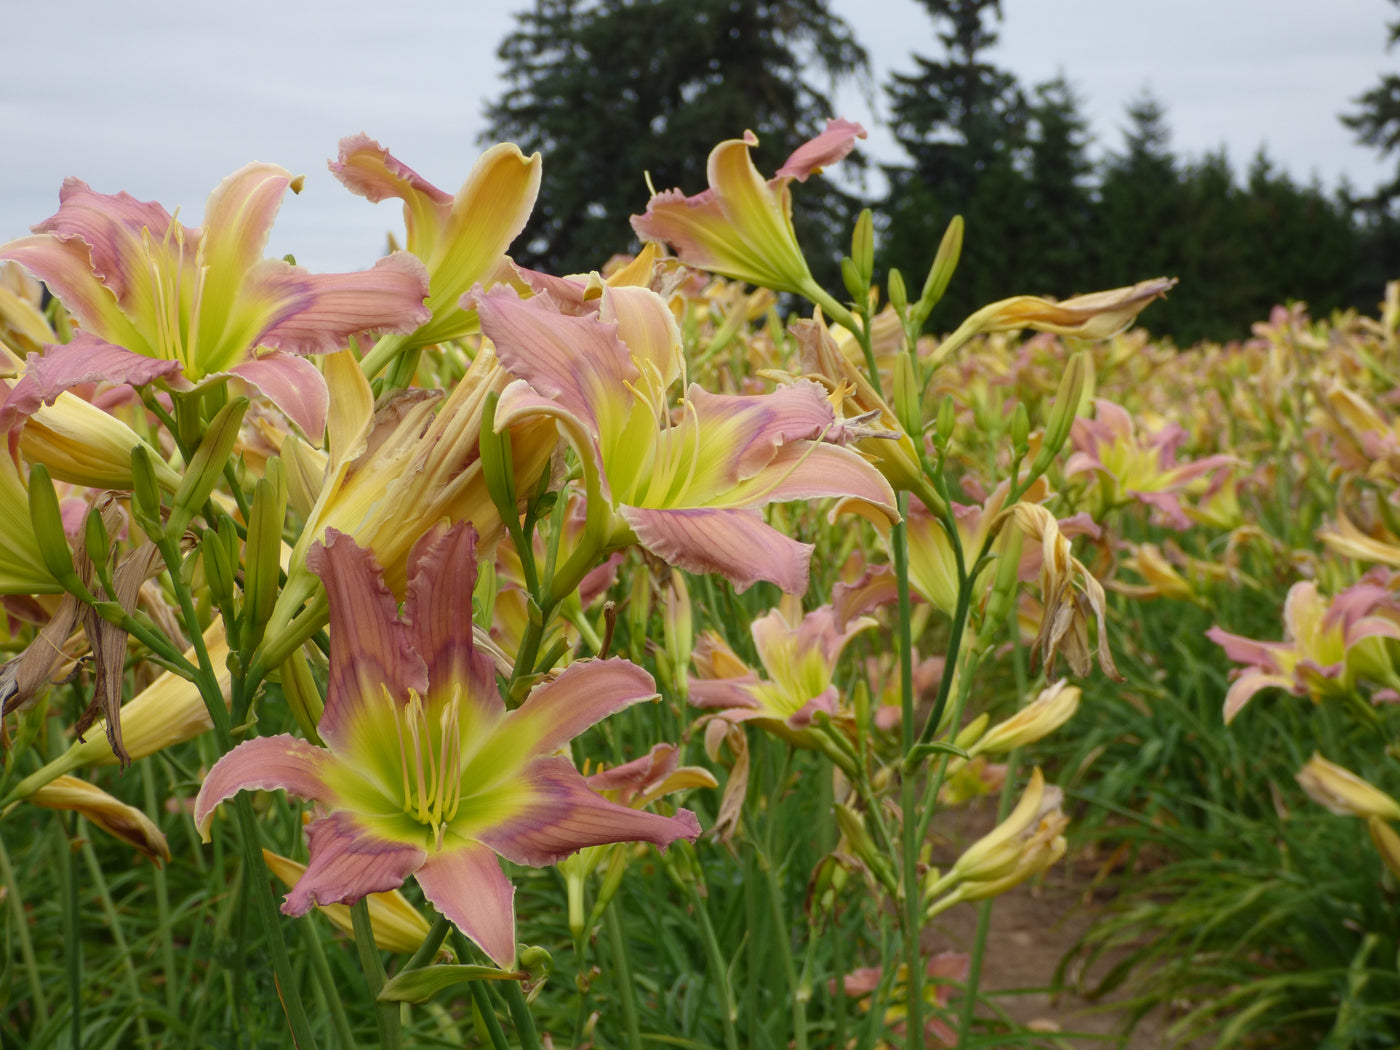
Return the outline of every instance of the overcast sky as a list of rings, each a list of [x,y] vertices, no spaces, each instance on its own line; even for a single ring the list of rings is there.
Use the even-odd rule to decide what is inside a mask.
[[[0,68],[0,241],[20,235],[55,211],[62,178],[76,174],[102,193],[122,190],[180,211],[186,224],[198,224],[207,195],[221,178],[251,160],[274,161],[307,176],[305,191],[285,203],[268,253],[291,253],[315,271],[367,266],[382,251],[386,230],[401,228],[397,204],[371,205],[345,191],[325,170],[341,136],[364,130],[437,185],[455,191],[477,155],[483,102],[499,93],[496,47],[527,3],[462,0],[268,0],[215,5],[176,0],[47,0],[6,5],[7,54]],[[1358,190],[1374,187],[1388,170],[1371,151],[1356,145],[1336,116],[1400,60],[1384,51],[1386,22],[1398,12],[1384,0],[1005,0],[1001,40],[991,58],[1029,85],[1063,72],[1081,96],[1100,150],[1119,147],[1126,103],[1149,89],[1166,105],[1176,153],[1192,158],[1222,146],[1240,171],[1260,146],[1296,178],[1333,187],[1345,175]],[[877,86],[893,71],[911,70],[910,53],[938,54],[931,22],[916,0],[832,0],[872,54]],[[890,137],[880,129],[884,98],[842,95],[844,114],[872,128],[867,150],[883,161],[900,157]],[[606,113],[579,113],[579,120],[606,119]]]

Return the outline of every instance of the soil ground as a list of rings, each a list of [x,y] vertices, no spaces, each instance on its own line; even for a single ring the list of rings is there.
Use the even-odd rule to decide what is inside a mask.
[[[1166,1032],[1170,1019],[1149,1015],[1123,1037],[1124,1013],[1113,1005],[1114,996],[1092,1003],[1068,991],[1053,998],[1049,991],[1057,966],[1092,922],[1104,899],[1088,892],[1094,874],[1092,866],[1076,862],[1072,854],[1040,880],[1017,888],[994,901],[980,986],[984,993],[1017,992],[997,997],[998,1006],[1018,1022],[1042,1031],[1066,1033],[1055,1041],[1066,1050],[1117,1048],[1124,1050],[1159,1050],[1169,1044]],[[935,863],[946,864],[995,824],[995,799],[973,804],[960,813],[948,839],[935,846]],[[961,904],[940,915],[930,933],[932,950],[971,951],[979,913],[973,905]],[[1114,960],[1102,964],[1105,970]]]

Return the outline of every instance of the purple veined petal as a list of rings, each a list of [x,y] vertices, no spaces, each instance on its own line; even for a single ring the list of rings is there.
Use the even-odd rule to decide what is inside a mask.
[[[1294,679],[1290,676],[1268,673],[1251,668],[1243,671],[1230,687],[1227,693],[1223,709],[1223,720],[1228,726],[1256,692],[1266,688],[1275,687],[1296,692]]]
[[[429,290],[428,271],[414,255],[400,251],[380,259],[370,270],[319,275],[275,260],[265,260],[255,271],[246,295],[294,305],[277,311],[271,324],[253,337],[259,343],[299,353],[328,353],[342,349],[348,336],[366,332],[411,333],[429,321],[432,315],[424,300]]]
[[[515,964],[516,949],[513,899],[515,888],[502,871],[495,853],[489,848],[476,842],[467,842],[432,853],[414,875],[428,901],[500,967],[509,968]]]
[[[306,827],[309,856],[305,872],[285,898],[281,909],[284,914],[292,916],[305,914],[312,906],[338,903],[351,904],[370,894],[399,888],[408,876],[419,870],[428,856],[423,849],[380,838],[359,824],[351,813],[341,810],[314,821]]]
[[[858,499],[870,504],[891,524],[898,521],[895,495],[889,483],[869,461],[853,450],[825,443],[805,442],[781,447],[762,471],[719,496],[712,505],[755,506],[776,502],[802,501],[829,497]]]
[[[775,174],[775,178],[793,178],[802,183],[811,175],[845,158],[853,149],[857,138],[864,139],[868,137],[867,131],[858,123],[841,118],[829,119],[826,129],[821,134],[798,147]]]
[[[324,376],[309,360],[281,351],[274,351],[231,368],[229,372],[254,386],[315,442],[319,443],[324,432],[329,404],[329,393]]]
[[[626,389],[641,378],[626,345],[619,339],[616,326],[595,317],[563,314],[546,295],[522,301],[512,287],[500,287],[475,296],[483,333],[493,341],[500,362],[511,374],[525,381],[540,395],[555,402],[597,434],[604,463],[610,461],[610,449],[631,409],[633,395]]]
[[[752,710],[758,714],[762,709],[752,690],[759,684],[756,676],[752,673],[738,678],[711,679],[690,678],[687,699],[691,705],[704,709],[739,709]]]
[[[535,688],[523,704],[508,716],[508,725],[501,730],[503,734],[521,734],[528,742],[529,749],[542,755],[553,752],[604,718],[635,703],[653,700],[659,696],[652,675],[620,656],[603,660],[586,660],[571,664],[556,678]]]
[[[505,706],[498,692],[492,659],[475,650],[469,621],[476,578],[476,531],[469,522],[458,522],[447,528],[436,527],[417,541],[409,554],[404,618],[414,649],[426,663],[431,697],[437,698],[456,692],[485,717],[484,724],[473,718],[471,725],[491,725],[505,714]]]
[[[596,423],[590,413],[580,418],[557,400],[539,393],[524,379],[517,379],[509,384],[501,393],[495,416],[495,428],[498,433],[532,417],[545,416],[554,419],[566,440],[573,445],[578,454],[598,468],[603,495],[611,501],[613,497],[613,489],[606,473]]]
[[[661,389],[668,389],[680,375],[683,356],[681,334],[674,316],[664,300],[649,288],[633,286],[607,287],[602,292],[599,316],[604,323],[617,322],[618,335],[635,360],[654,369]]]
[[[693,508],[658,509],[622,506],[617,511],[636,535],[639,544],[668,563],[696,574],[717,573],[726,577],[741,593],[760,579],[772,582],[788,593],[801,595],[806,591],[813,545],[793,540],[767,525],[758,511],[746,508],[730,509]]]
[[[818,438],[834,421],[833,409],[816,383],[804,380],[766,394],[756,395],[735,395],[713,394],[692,383],[687,391],[687,399],[694,408],[695,425],[703,436],[706,459],[713,463],[724,463],[723,474],[731,484],[754,476],[771,462],[779,449],[793,442]],[[715,475],[714,469],[704,472]]]
[[[194,820],[202,836],[208,842],[208,829],[215,807],[242,790],[284,790],[300,798],[327,804],[333,800],[322,776],[327,762],[334,760],[326,750],[286,734],[246,740],[221,758],[207,774],[195,799]]]
[[[408,249],[423,259],[429,258],[435,250],[441,228],[445,225],[453,200],[452,195],[438,188],[398,160],[384,147],[363,132],[341,139],[338,160],[329,164],[331,173],[353,192],[375,203],[394,196],[403,200]]]
[[[1278,667],[1276,653],[1289,651],[1292,647],[1286,643],[1260,641],[1233,634],[1225,631],[1218,626],[1213,626],[1205,632],[1207,638],[1223,648],[1227,658],[1235,662],[1263,668],[1274,669]]]
[[[79,331],[68,344],[49,345],[43,355],[29,354],[25,373],[11,389],[0,410],[0,432],[6,431],[35,412],[44,404],[52,404],[62,392],[82,383],[103,381],[140,386],[160,378],[177,379],[181,376],[179,362],[147,357],[114,345],[92,334]]]
[[[103,338],[116,344],[148,351],[152,357],[155,352],[122,311],[112,290],[94,273],[90,248],[77,238],[65,240],[49,235],[39,235],[14,240],[0,248],[0,259],[17,262],[43,281],[90,336]]]
[[[663,849],[680,837],[693,841],[702,832],[698,821],[691,811],[680,809],[674,818],[617,805],[589,789],[580,773],[563,757],[544,757],[533,762],[521,775],[528,782],[530,800],[515,817],[492,826],[479,836],[484,843],[514,863],[539,867],[549,865],[586,846],[626,841],[649,841]]]
[[[639,792],[656,783],[661,782],[675,771],[679,763],[679,750],[675,745],[667,743],[656,743],[646,755],[588,776],[585,781],[590,788],[597,791],[612,790],[628,790]]]
[[[139,298],[149,300],[149,268],[143,230],[147,230],[154,243],[159,245],[177,222],[159,203],[139,201],[126,192],[110,195],[94,191],[81,179],[68,177],[61,187],[59,212],[32,228],[36,234],[50,234],[62,241],[80,240],[90,251],[92,273],[109,289],[121,306],[130,310]],[[183,226],[178,232],[192,249],[199,241],[198,231]]]
[[[423,694],[428,686],[425,664],[412,648],[409,630],[399,620],[396,602],[370,552],[358,546],[350,536],[328,528],[326,542],[313,544],[307,555],[307,566],[321,578],[328,595],[330,626],[336,644],[331,649],[327,699],[317,731],[341,760],[368,762],[380,756],[395,738],[393,705],[405,702],[411,689]]]

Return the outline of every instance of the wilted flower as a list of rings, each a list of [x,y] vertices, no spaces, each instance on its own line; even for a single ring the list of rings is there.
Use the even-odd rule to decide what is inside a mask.
[[[982,753],[1001,754],[1037,741],[1059,728],[1073,716],[1079,704],[1081,690],[1062,679],[1048,686],[1028,705],[994,727],[967,748],[969,755],[975,756]]]
[[[1362,817],[1377,817],[1386,821],[1400,821],[1400,802],[1345,768],[1323,758],[1320,753],[1314,752],[1311,758],[1295,776],[1299,784],[1311,799],[1335,814]]]

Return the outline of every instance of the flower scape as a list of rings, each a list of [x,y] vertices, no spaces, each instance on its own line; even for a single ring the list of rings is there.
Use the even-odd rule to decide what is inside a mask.
[[[580,275],[531,271],[510,257],[540,190],[544,160],[504,143],[485,151],[455,194],[439,189],[364,133],[345,138],[329,169],[356,196],[403,202],[403,246],[361,273],[317,274],[262,253],[292,174],[252,163],[215,187],[198,228],[159,205],[65,181],[55,214],[0,249],[0,593],[5,599],[0,864],[11,963],[0,1039],[42,1047],[112,1024],[128,1046],[255,1045],[643,1046],[646,1040],[739,1047],[1046,1045],[983,995],[987,924],[995,898],[1055,879],[1094,792],[1181,845],[1266,809],[1297,857],[1346,852],[1349,890],[1328,883],[1329,979],[1379,1031],[1392,1024],[1400,809],[1393,763],[1400,605],[1395,399],[1400,293],[1392,288],[1378,320],[1282,311],[1240,343],[1178,350],[1131,328],[1173,280],[1126,273],[1120,288],[1063,298],[1020,294],[959,318],[936,313],[966,235],[955,218],[916,298],[897,274],[877,284],[870,213],[856,223],[839,298],[820,284],[795,230],[803,184],[856,149],[865,129],[837,118],[766,178],[754,165],[752,132],[714,146],[705,188],[668,189],[638,202],[639,252]],[[1311,955],[1271,944],[1240,960],[1230,1002],[1254,1019],[1285,1010],[1255,984],[1306,975]],[[1220,997],[1168,966],[1185,1037],[1222,1024]],[[1208,819],[1162,794],[1174,778],[1236,785]],[[1139,868],[1178,869],[1124,847],[1102,871]],[[1245,731],[1272,772],[1266,788],[1240,755]],[[1086,935],[1084,952],[1135,926],[1126,917]],[[950,934],[949,918],[977,913],[972,944]]]

